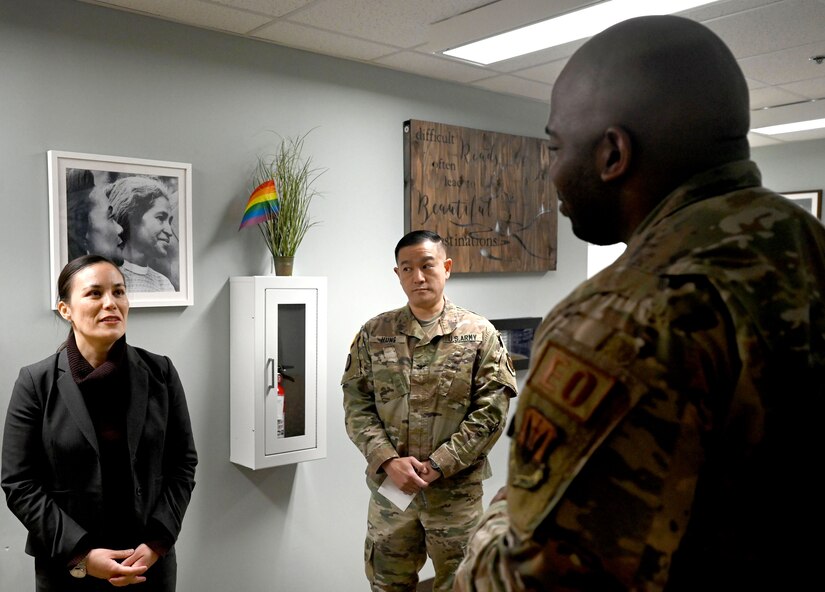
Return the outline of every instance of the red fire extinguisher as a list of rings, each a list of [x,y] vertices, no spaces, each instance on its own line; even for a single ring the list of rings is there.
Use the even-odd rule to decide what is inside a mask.
[[[278,364],[277,370],[277,404],[276,408],[277,428],[277,438],[285,438],[285,389],[283,385],[283,381],[284,379],[295,382],[293,378],[286,374],[285,369],[293,367]]]

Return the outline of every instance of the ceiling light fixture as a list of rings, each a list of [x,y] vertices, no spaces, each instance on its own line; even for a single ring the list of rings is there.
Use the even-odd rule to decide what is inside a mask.
[[[484,65],[489,64],[595,35],[614,24],[638,16],[676,13],[714,2],[719,0],[610,0],[547,20],[461,46],[443,51],[445,55]]]
[[[751,132],[766,135],[776,135],[825,128],[825,118],[816,119],[769,126],[751,129]]]

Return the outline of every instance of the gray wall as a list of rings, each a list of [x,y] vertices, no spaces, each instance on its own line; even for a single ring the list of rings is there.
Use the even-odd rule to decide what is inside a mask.
[[[763,147],[752,150],[752,157],[758,164],[762,172],[764,185],[780,193],[789,192],[825,189],[825,140],[816,140],[782,145]],[[825,220],[821,207],[820,209],[820,219]]]
[[[402,121],[412,118],[541,137],[547,116],[546,105],[191,28],[67,0],[0,0],[0,198],[6,214],[0,218],[2,243],[0,309],[0,418],[4,412],[19,368],[52,353],[67,331],[49,310],[49,246],[46,151],[51,149],[192,163],[193,172],[195,306],[132,310],[128,334],[129,342],[170,356],[178,368],[187,392],[200,459],[196,487],[179,543],[179,591],[353,591],[366,589],[362,561],[368,495],[363,474],[365,462],[344,433],[339,382],[349,343],[363,320],[405,302],[393,270],[393,246],[403,232]],[[325,196],[313,205],[312,214],[322,223],[310,231],[298,254],[295,274],[327,276],[329,285],[328,368],[328,458],[295,466],[254,472],[229,463],[228,277],[268,272],[268,254],[256,229],[236,230],[249,192],[250,176],[258,152],[272,150],[273,130],[288,137],[312,129],[305,148],[317,165],[330,169],[318,181]],[[489,317],[540,316],[584,276],[585,248],[561,222],[558,271],[539,275],[453,276],[446,291],[453,300]],[[0,590],[31,590],[33,563],[23,552],[25,530],[1,502],[0,507]],[[502,441],[493,452],[495,477],[487,485],[488,500],[505,477],[506,447]]]
[[[132,310],[128,335],[131,343],[171,356],[178,368],[187,391],[200,459],[196,488],[179,543],[179,591],[365,591],[362,568],[367,492],[363,479],[364,461],[345,435],[338,383],[349,344],[361,321],[405,301],[392,271],[392,247],[403,232],[401,123],[412,118],[540,137],[548,111],[545,105],[172,24],[66,0],[0,0],[0,198],[5,214],[0,219],[2,241],[0,309],[0,410],[5,410],[19,367],[49,355],[67,332],[50,311],[46,151],[52,149],[193,163],[195,306]],[[329,278],[328,369],[328,458],[295,466],[252,472],[229,463],[228,277],[268,272],[268,255],[256,229],[237,231],[257,153],[272,149],[272,130],[289,137],[312,129],[305,146],[316,164],[330,169],[318,182],[325,196],[314,204],[312,213],[322,224],[311,230],[300,250],[295,273]],[[447,292],[454,301],[490,317],[541,316],[585,276],[585,246],[573,238],[564,218],[559,227],[559,271],[538,275],[453,276]],[[786,191],[824,187],[825,141],[755,151],[768,185]],[[23,553],[25,530],[0,502],[0,590],[32,589],[32,560]],[[501,486],[507,469],[504,439],[493,452],[495,477],[487,485],[487,499]]]

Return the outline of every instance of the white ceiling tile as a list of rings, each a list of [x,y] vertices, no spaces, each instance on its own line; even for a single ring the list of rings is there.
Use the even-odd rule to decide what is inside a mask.
[[[436,78],[449,80],[459,83],[466,83],[490,75],[484,69],[450,60],[410,51],[405,51],[374,60],[374,63],[393,68]]]
[[[728,0],[726,1],[719,1],[700,7],[679,13],[680,16],[703,22],[744,11],[751,10],[771,4],[780,3],[785,0]]]
[[[751,90],[768,86],[767,84],[761,81],[757,80],[753,80],[746,77],[746,82],[749,89]]]
[[[554,84],[556,79],[563,69],[567,62],[566,58],[537,66],[517,71],[518,76],[536,81],[544,82],[546,84]]]
[[[394,48],[331,32],[308,27],[285,21],[278,21],[253,32],[254,37],[284,45],[304,49],[318,53],[351,59],[367,61],[396,52]]]
[[[312,3],[315,0],[212,0],[213,3],[220,4],[232,8],[250,11],[273,17],[279,17]]]
[[[535,23],[575,10],[587,4],[593,4],[585,0],[554,0],[550,3],[546,0],[494,0],[475,10],[468,11],[433,23],[429,28],[429,40],[426,46],[418,49],[430,52],[438,52]]]
[[[820,101],[808,101],[794,102],[790,104],[782,105],[767,109],[756,109],[751,112],[751,127],[756,128],[781,124],[798,121],[804,121],[825,118],[825,100]]]
[[[133,11],[147,14],[200,27],[220,30],[238,34],[243,34],[270,21],[267,17],[198,0],[176,0],[172,2],[165,0],[105,0],[96,3],[118,7],[127,8]]]
[[[759,89],[750,90],[750,105],[751,109],[758,109],[797,102],[801,100],[805,100],[805,97],[782,89],[779,87],[770,86]]]
[[[376,42],[395,45],[404,48],[410,48],[426,43],[428,39],[428,29],[430,24],[490,3],[490,0],[383,0],[379,1],[361,0],[331,0],[315,3],[288,19],[292,21],[340,32]]]
[[[792,48],[817,42],[825,42],[825,3],[809,0],[788,0],[784,2],[773,3],[758,9],[742,12],[704,23],[725,41],[737,58],[744,58]]]
[[[738,60],[747,78],[759,80],[770,85],[783,84],[825,75],[825,64],[819,65],[809,59],[813,56],[818,55],[825,47],[825,42],[809,44]]]
[[[481,80],[471,83],[475,86],[502,93],[529,97],[549,104],[552,87],[553,86],[509,75],[501,75]]]
[[[781,87],[789,92],[802,96],[809,99],[821,99],[825,98],[825,77],[818,77],[807,80],[786,84]]]

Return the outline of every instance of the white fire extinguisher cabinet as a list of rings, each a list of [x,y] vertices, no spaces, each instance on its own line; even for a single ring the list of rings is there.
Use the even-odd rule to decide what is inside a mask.
[[[289,276],[247,276],[230,278],[230,461],[252,469],[260,469],[322,458],[326,457],[326,399],[325,395],[326,309],[326,278]]]

